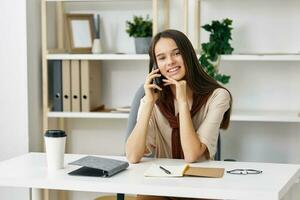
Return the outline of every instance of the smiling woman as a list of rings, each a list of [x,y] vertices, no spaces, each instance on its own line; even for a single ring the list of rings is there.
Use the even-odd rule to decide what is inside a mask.
[[[167,30],[157,34],[153,39],[149,51],[150,60],[149,67],[149,72],[144,84],[145,96],[142,98],[138,113],[137,122],[126,143],[126,156],[130,163],[138,163],[144,155],[153,155],[158,158],[166,158],[183,159],[187,162],[193,162],[213,159],[216,150],[219,128],[228,128],[231,108],[231,96],[229,91],[221,86],[213,79],[204,72],[198,61],[196,54],[189,39],[181,32],[176,30]],[[159,197],[138,195],[138,199],[169,199],[169,197]],[[157,85],[152,81],[157,78],[162,78],[163,85]]]

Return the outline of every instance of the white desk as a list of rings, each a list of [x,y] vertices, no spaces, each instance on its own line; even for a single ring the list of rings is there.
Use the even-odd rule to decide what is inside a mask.
[[[263,173],[259,175],[237,175],[225,174],[223,178],[209,178],[191,177],[169,178],[151,178],[143,176],[144,171],[148,168],[151,163],[158,162],[161,164],[181,164],[184,160],[176,160],[160,159],[154,160],[150,159],[146,159],[139,164],[130,165],[128,169],[110,178],[83,177],[67,175],[67,173],[79,167],[66,165],[65,169],[61,170],[50,176],[47,173],[45,153],[30,153],[12,159],[0,162],[0,186],[5,186],[67,190],[114,193],[137,194],[170,196],[221,199],[262,199],[267,200],[283,198],[294,184],[298,182],[300,175],[300,165],[284,164],[258,163],[234,162],[211,161],[194,164],[199,166],[218,167],[223,167],[227,170],[238,168],[250,168],[263,170]],[[64,163],[68,163],[82,157],[83,155],[74,155],[66,154]],[[124,160],[124,157],[110,157]]]

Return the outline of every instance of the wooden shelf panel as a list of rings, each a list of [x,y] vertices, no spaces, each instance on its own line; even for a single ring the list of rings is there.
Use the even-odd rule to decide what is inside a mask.
[[[121,0],[119,0],[46,0],[46,2],[117,2]],[[125,0],[128,1],[142,1],[140,0]],[[149,0],[142,0],[145,1],[151,1]]]
[[[49,54],[45,57],[49,60],[149,60],[149,58],[148,54]]]
[[[46,58],[49,60],[145,60],[145,61],[149,60],[149,58],[148,54],[69,54],[64,53],[60,54],[47,54]],[[276,55],[240,55],[236,54],[234,55],[222,55],[221,58],[222,61],[300,61],[300,55],[296,54]]]
[[[231,121],[240,121],[267,122],[300,122],[300,118],[299,113],[298,113],[295,111],[256,111],[242,110],[232,111]]]
[[[285,54],[279,55],[281,54],[275,55],[266,55],[261,54],[254,55],[256,54],[244,55],[237,54],[233,55],[222,55],[221,58],[222,61],[300,61],[300,55],[298,54]]]
[[[85,118],[98,119],[96,118],[103,119],[127,119],[129,115],[129,113],[125,113],[109,112],[49,112],[48,115],[49,118]]]
[[[244,122],[242,121],[255,122],[300,122],[300,118],[298,113],[294,111],[249,111],[243,110],[245,111],[233,111],[231,118],[231,121],[237,121]],[[127,119],[129,115],[128,113],[105,112],[49,112],[48,115],[49,118],[89,118],[94,119],[92,118],[107,119]]]

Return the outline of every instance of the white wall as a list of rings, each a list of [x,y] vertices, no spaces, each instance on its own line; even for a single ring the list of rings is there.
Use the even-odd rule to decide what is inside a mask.
[[[27,31],[28,67],[28,100],[29,130],[29,152],[43,151],[42,136],[42,74],[42,67],[41,57],[42,53],[41,48],[41,2],[40,0],[27,0],[27,27],[31,27],[27,29]]]
[[[9,1],[0,1],[0,25],[1,29],[0,33],[1,37],[0,54],[0,89],[1,93],[0,104],[0,154],[0,160],[6,159],[28,152],[28,118],[27,69],[27,47],[26,43],[27,39],[26,28],[26,1],[14,0]],[[11,200],[28,199],[29,195],[28,189],[2,188],[1,186],[0,191],[0,200]]]

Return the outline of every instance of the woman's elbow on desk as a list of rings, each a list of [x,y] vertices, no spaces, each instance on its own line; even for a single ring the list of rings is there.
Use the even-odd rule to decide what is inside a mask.
[[[185,162],[188,163],[193,163],[198,161],[199,159],[199,157],[195,157],[197,156],[193,157],[184,157]]]
[[[126,155],[126,159],[130,162],[128,163],[134,164],[139,163],[141,159],[141,157],[134,155],[129,155],[127,152]]]
[[[197,161],[201,160],[201,158],[206,157],[206,147],[203,152],[203,149],[199,150],[201,151],[193,152],[188,153],[190,154],[185,154],[184,157],[185,162],[188,163],[190,163],[199,162]]]

